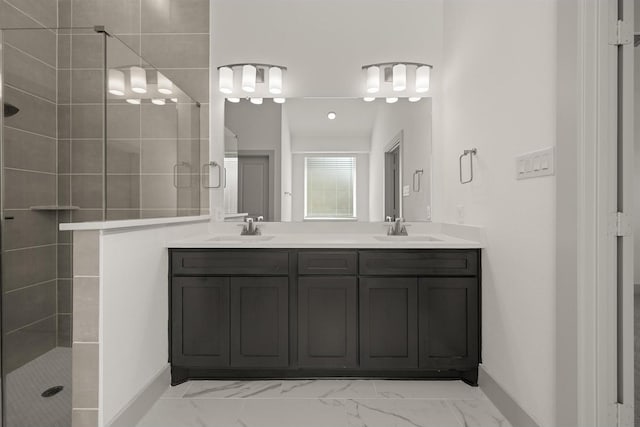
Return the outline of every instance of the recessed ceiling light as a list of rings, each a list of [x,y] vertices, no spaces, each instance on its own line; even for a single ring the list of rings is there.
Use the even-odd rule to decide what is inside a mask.
[[[327,116],[329,120],[333,120],[336,119],[337,116],[335,112],[329,112],[327,115]]]

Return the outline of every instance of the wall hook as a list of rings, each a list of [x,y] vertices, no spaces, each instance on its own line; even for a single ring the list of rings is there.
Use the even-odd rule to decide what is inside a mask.
[[[472,149],[468,149],[463,151],[459,158],[459,178],[461,184],[466,184],[472,182],[474,177],[473,174],[473,156],[477,155],[477,147]],[[464,180],[462,174],[462,163],[465,156],[469,156],[470,172],[470,177],[468,180]]]

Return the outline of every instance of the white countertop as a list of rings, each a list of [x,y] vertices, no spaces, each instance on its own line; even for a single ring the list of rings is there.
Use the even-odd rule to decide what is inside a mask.
[[[170,242],[167,247],[174,248],[344,248],[381,249],[472,249],[485,247],[483,229],[479,227],[434,223],[406,223],[409,236],[386,236],[389,223],[353,223],[348,225],[324,223],[320,224],[292,223],[258,223],[263,233],[259,236],[240,236],[242,224],[216,223],[211,226],[208,233]]]
[[[158,218],[123,220],[101,221],[70,223],[61,223],[58,228],[62,231],[80,231],[103,230],[111,230],[135,228],[159,226],[174,224],[201,222],[206,222],[210,221],[210,215],[201,215],[199,216],[191,216]]]
[[[368,235],[360,233],[349,234],[289,233],[291,234],[252,236],[228,235],[213,235],[197,236],[169,243],[169,247],[174,248],[322,248],[401,249],[411,248],[416,249],[461,249],[482,248],[481,242],[466,240],[443,234],[417,235],[411,235],[407,237],[379,235]]]

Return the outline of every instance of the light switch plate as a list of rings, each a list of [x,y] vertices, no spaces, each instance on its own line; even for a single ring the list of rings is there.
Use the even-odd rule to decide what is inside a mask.
[[[408,185],[404,185],[403,188],[403,196],[406,197],[410,196],[410,186]]]
[[[523,154],[517,157],[516,158],[516,177],[518,180],[553,175],[555,174],[555,147],[550,147],[548,148]]]

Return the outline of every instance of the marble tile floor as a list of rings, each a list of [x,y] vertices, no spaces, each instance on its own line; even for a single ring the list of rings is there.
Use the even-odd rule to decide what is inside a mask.
[[[478,388],[471,387],[460,381],[404,381],[370,380],[266,380],[262,381],[195,381],[169,388],[140,422],[137,427],[403,427],[511,427],[506,419]]]

